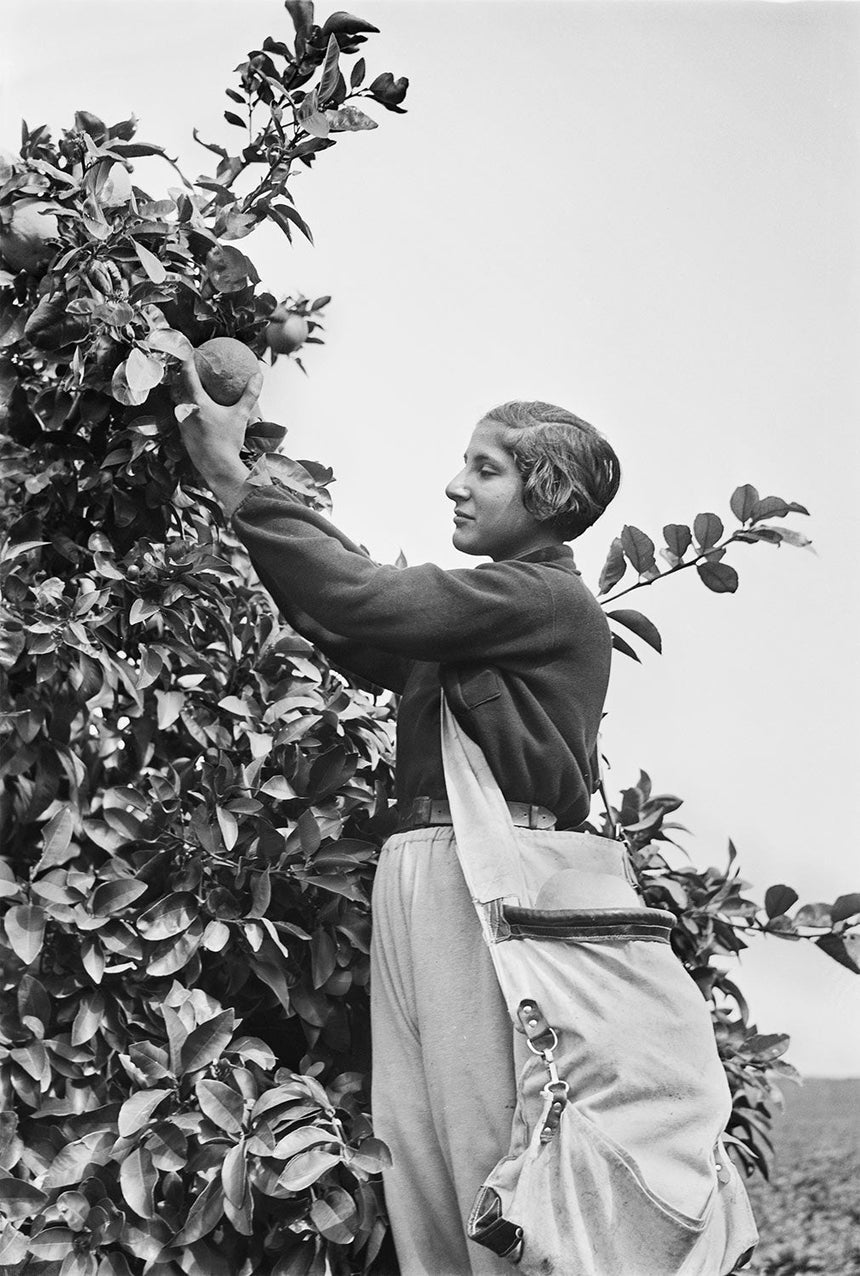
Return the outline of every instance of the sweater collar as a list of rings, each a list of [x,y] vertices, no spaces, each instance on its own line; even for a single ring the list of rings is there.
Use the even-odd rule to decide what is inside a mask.
[[[573,552],[568,544],[548,544],[537,549],[514,557],[513,561],[536,562],[555,561],[568,559],[573,560]]]

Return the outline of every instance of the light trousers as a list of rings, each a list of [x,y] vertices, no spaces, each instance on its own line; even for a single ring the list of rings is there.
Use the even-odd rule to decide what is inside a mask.
[[[390,1146],[394,1164],[384,1175],[385,1196],[402,1276],[510,1276],[511,1265],[466,1238],[466,1222],[479,1187],[509,1146],[516,1091],[516,1076],[525,1052],[515,1035],[459,864],[451,827],[430,827],[392,836],[382,850],[373,891],[374,930],[371,951],[371,1000],[373,1055],[372,1107],[376,1134]],[[540,831],[525,832],[530,839],[547,836]]]

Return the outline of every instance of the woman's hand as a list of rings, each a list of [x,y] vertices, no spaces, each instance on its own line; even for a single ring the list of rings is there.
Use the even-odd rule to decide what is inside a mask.
[[[171,390],[177,405],[175,411],[184,445],[195,468],[230,514],[237,501],[237,496],[249,473],[239,455],[249,421],[257,415],[257,403],[263,382],[262,373],[257,373],[252,377],[238,402],[231,406],[220,406],[208,395],[202,385],[192,357],[181,365],[178,381]]]

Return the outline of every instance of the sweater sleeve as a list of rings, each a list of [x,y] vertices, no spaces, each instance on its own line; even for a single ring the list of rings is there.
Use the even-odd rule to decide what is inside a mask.
[[[290,602],[331,633],[371,649],[427,662],[500,660],[535,651],[535,635],[553,633],[553,593],[537,564],[515,561],[484,564],[474,569],[443,570],[431,564],[402,568],[376,564],[325,519],[274,486],[250,486],[233,514],[233,525],[265,583]]]
[[[331,663],[345,672],[377,686],[402,694],[412,662],[392,653],[383,651],[350,639],[327,629],[298,607],[277,581],[259,562],[255,562],[255,570],[283,616],[296,630],[321,650]]]

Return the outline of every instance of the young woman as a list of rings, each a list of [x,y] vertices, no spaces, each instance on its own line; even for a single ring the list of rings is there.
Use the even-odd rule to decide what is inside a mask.
[[[328,521],[243,465],[238,452],[260,388],[257,378],[234,408],[221,408],[205,395],[191,363],[184,368],[184,399],[195,406],[181,428],[191,459],[226,511],[281,612],[339,666],[398,693],[397,794],[400,828],[381,853],[373,894],[372,1015],[374,1058],[373,1109],[376,1130],[393,1152],[384,1187],[403,1276],[509,1273],[509,1263],[466,1239],[465,1222],[480,1184],[508,1149],[516,1091],[512,1027],[457,859],[446,795],[440,744],[440,687],[463,730],[480,745],[523,838],[538,842],[585,821],[596,782],[595,747],[610,665],[610,635],[602,611],[578,574],[568,542],[596,521],[617,491],[620,467],[612,449],[594,428],[565,410],[543,403],[509,403],[488,413],[471,434],[462,467],[445,490],[453,508],[453,544],[464,553],[490,560],[472,569],[443,570],[430,564],[401,569],[376,564]]]

